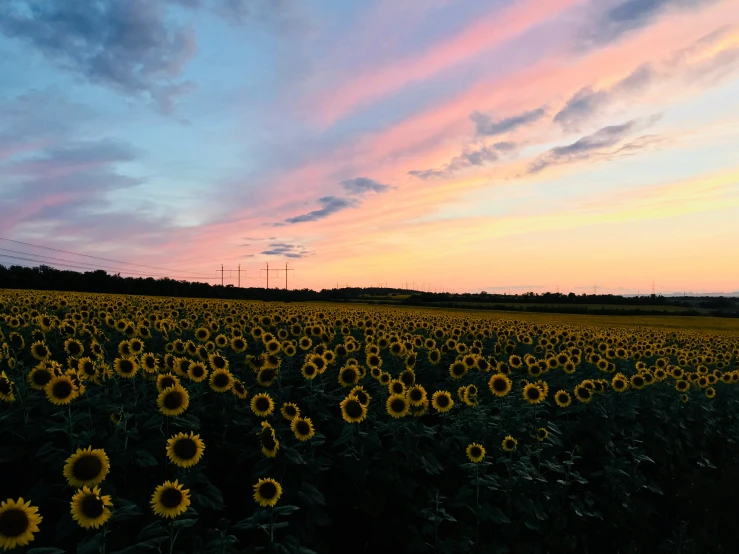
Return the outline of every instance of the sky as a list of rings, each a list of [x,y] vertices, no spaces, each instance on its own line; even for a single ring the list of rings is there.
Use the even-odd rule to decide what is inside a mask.
[[[265,286],[269,263],[270,286],[284,286],[286,264],[289,289],[384,285],[438,291],[621,293],[658,293],[739,291],[739,11],[736,0],[94,0],[86,2],[4,0],[0,5],[0,264],[38,265],[39,261],[65,269],[103,269],[120,274],[221,282],[220,268],[241,269],[240,286]],[[239,284],[236,271],[224,271],[224,283]]]

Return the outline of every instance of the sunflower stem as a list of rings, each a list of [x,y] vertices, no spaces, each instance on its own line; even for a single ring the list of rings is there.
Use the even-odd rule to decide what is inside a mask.
[[[73,424],[71,414],[71,407],[72,406],[68,405],[68,422],[69,430],[68,434],[69,438],[70,450],[71,451],[73,447]]]
[[[173,554],[174,542],[174,520],[173,518],[169,525],[169,554]]]
[[[102,543],[99,549],[100,554],[105,554],[106,552],[106,537],[108,530],[108,524],[107,522],[103,525],[102,534]]]

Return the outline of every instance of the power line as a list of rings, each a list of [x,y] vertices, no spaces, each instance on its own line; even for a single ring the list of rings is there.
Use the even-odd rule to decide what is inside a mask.
[[[85,267],[92,269],[100,269],[110,271],[115,271],[129,273],[128,269],[122,268],[114,268],[101,266],[67,259],[44,255],[13,250],[11,249],[0,248],[0,251],[9,252],[16,254],[31,256],[38,258],[42,258],[64,262],[68,262],[76,265],[80,267]],[[135,273],[139,275],[145,275],[155,277],[168,277],[167,275],[155,274],[151,274]]]
[[[44,246],[6,238],[0,236],[0,240],[6,241],[27,246],[69,254],[84,257],[111,262],[119,264],[130,265],[166,271],[173,273],[185,273],[185,271],[173,270],[169,268],[165,268],[117,260],[73,252]]]
[[[0,258],[9,258],[19,260],[27,261],[51,267],[54,266],[60,266],[86,270],[90,270],[90,267],[86,267],[73,263],[72,264],[59,262],[47,262],[49,261],[16,256],[0,253]],[[153,277],[153,274],[148,274],[126,271],[128,270],[122,270],[121,272],[130,275],[145,277]],[[187,277],[194,279],[213,279],[213,277],[209,278],[199,277]],[[25,265],[22,267],[40,267],[38,266],[29,266]],[[184,279],[185,276],[177,278]],[[168,277],[166,276],[157,276],[160,277]],[[113,271],[112,269],[107,271]]]

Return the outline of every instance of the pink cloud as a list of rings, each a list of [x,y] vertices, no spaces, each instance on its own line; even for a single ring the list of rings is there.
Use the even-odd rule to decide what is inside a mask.
[[[499,45],[576,4],[582,0],[527,0],[523,2],[514,2],[509,6],[473,23],[458,34],[434,46],[420,55],[411,56],[382,67],[367,68],[357,76],[318,98],[317,115],[321,124],[329,125],[360,107],[398,90],[411,83],[425,79]]]

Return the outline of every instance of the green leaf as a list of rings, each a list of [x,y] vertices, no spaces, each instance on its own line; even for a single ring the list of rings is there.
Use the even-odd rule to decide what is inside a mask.
[[[211,483],[209,482],[203,487],[198,489],[197,493],[193,493],[193,501],[197,504],[207,509],[216,510],[218,511],[223,509],[224,505],[223,498],[221,491]]]
[[[292,463],[298,465],[305,465],[306,463],[298,451],[294,448],[287,448],[284,450],[285,458]]]
[[[316,488],[312,483],[304,482],[301,486],[301,491],[310,499],[312,504],[319,505],[325,505],[325,498],[321,491]]]
[[[281,515],[289,515],[301,509],[297,506],[291,505],[281,506],[277,508],[272,509],[274,516]]]
[[[134,461],[134,465],[140,467],[153,467],[158,465],[156,458],[147,450],[142,449],[138,451],[138,457]]]
[[[49,547],[41,547],[39,548],[34,548],[26,551],[26,554],[63,554],[67,551],[61,549]]]
[[[100,548],[103,543],[103,537],[102,533],[95,533],[85,537],[77,546],[77,554],[99,554]]]
[[[167,538],[168,532],[166,525],[163,520],[157,520],[143,528],[139,533],[136,539],[137,542],[143,542],[154,539],[161,538],[159,537]]]
[[[192,527],[197,523],[198,519],[178,519],[174,521],[173,525],[176,530]]]
[[[112,518],[115,521],[124,521],[143,514],[137,505],[125,499],[116,497],[112,500],[114,508]]]

